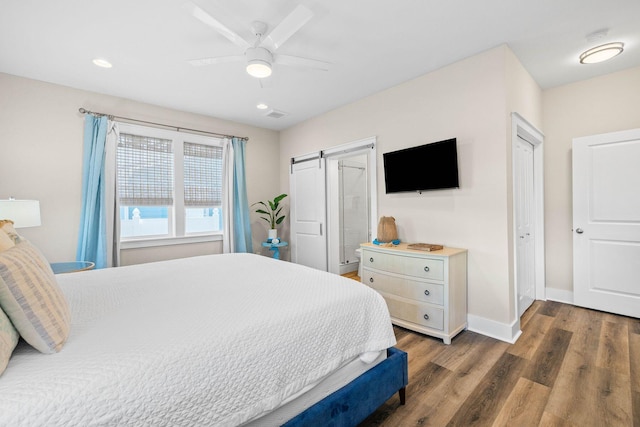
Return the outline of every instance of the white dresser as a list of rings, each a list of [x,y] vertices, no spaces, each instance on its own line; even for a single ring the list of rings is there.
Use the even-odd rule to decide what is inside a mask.
[[[362,282],[379,292],[387,302],[392,321],[396,325],[429,335],[442,338],[445,344],[451,344],[451,338],[467,327],[467,253],[466,249],[446,248],[438,251],[428,252],[408,249],[405,243],[392,247],[388,247],[367,243],[362,245]]]

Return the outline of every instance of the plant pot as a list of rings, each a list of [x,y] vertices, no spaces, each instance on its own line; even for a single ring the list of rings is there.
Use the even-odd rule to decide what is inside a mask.
[[[269,229],[268,232],[268,238],[269,240],[273,240],[273,239],[277,238],[277,229]]]

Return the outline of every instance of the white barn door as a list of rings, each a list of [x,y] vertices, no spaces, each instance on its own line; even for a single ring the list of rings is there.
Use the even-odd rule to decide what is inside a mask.
[[[290,201],[291,233],[290,241],[291,258],[292,262],[327,271],[328,266],[327,257],[326,216],[326,205],[325,160],[322,156],[310,159],[295,159],[291,167],[290,191],[291,195]]]
[[[640,129],[573,139],[573,199],[574,301],[576,305],[634,317],[640,317],[640,277],[637,272],[640,257]]]

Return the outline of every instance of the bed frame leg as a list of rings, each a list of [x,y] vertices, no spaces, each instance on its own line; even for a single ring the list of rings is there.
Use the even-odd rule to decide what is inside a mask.
[[[399,388],[398,394],[399,392],[400,403],[401,405],[405,405],[406,399],[406,388],[404,387],[400,389]]]

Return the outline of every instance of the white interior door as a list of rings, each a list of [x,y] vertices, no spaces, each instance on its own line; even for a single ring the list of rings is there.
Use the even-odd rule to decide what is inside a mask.
[[[291,238],[290,246],[292,262],[327,271],[326,205],[325,164],[325,158],[317,158],[310,160],[293,162],[290,183],[290,194]]]
[[[521,316],[531,305],[535,299],[535,202],[534,179],[534,146],[519,136],[516,147],[514,170],[515,180],[516,232],[517,236],[516,245],[516,266],[518,298],[518,315]]]
[[[640,318],[640,279],[637,272],[640,257],[640,129],[573,139],[573,196],[574,302],[578,305],[604,311]]]

